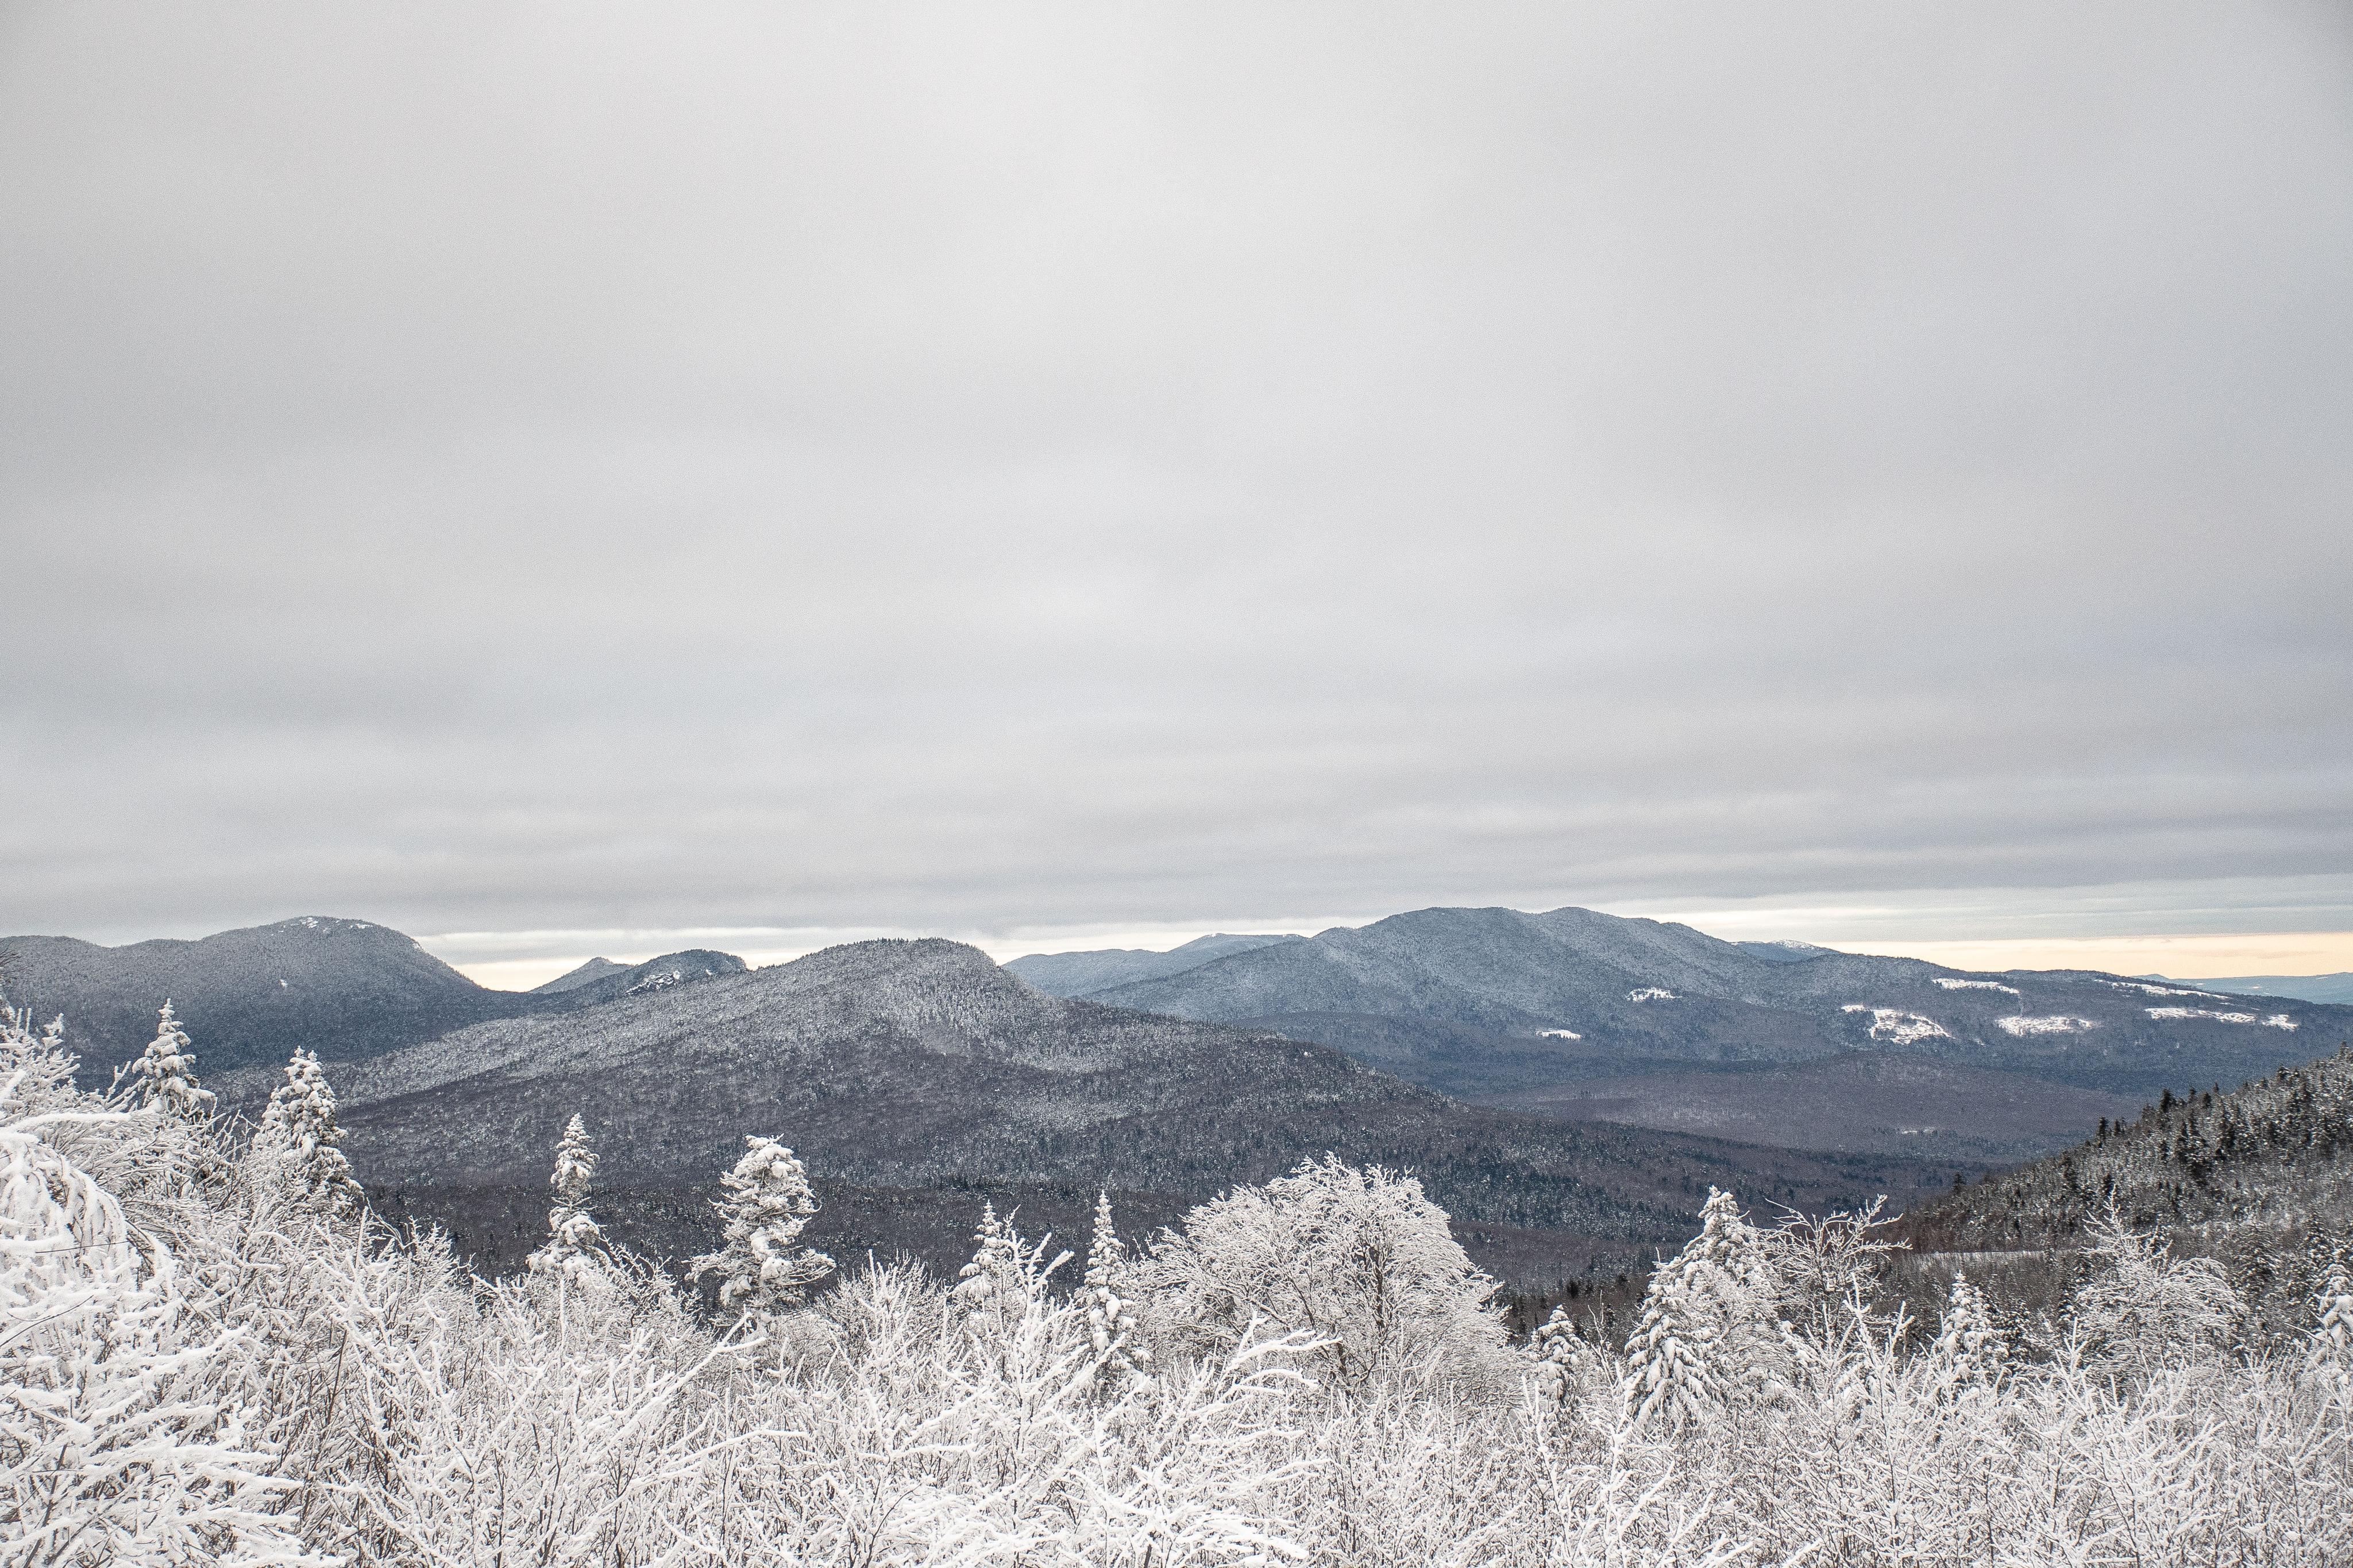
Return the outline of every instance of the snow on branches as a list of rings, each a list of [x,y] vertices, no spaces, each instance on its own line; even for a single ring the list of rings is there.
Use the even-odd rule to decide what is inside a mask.
[[[1651,1277],[1640,1319],[1629,1338],[1622,1395],[1627,1414],[1637,1424],[1656,1420],[1675,1430],[1708,1421],[1729,1405],[1769,1401],[1786,1388],[1790,1359],[1788,1328],[1775,1315],[1783,1284],[1764,1236],[1743,1217],[1733,1194],[1712,1188],[1702,1212],[1702,1230],[1674,1258],[1659,1266]]]
[[[157,1034],[132,1069],[139,1081],[142,1106],[181,1120],[195,1121],[210,1115],[216,1097],[198,1085],[195,1070],[195,1055],[191,1041],[176,1019],[168,999],[161,1009]]]
[[[278,1454],[240,1401],[205,1396],[197,1379],[235,1334],[211,1331],[183,1306],[172,1254],[160,1241],[136,1234],[115,1197],[50,1141],[63,1131],[97,1136],[131,1119],[126,1112],[92,1108],[19,1114],[12,1099],[26,1075],[16,1068],[0,1084],[0,1561],[45,1564],[251,1562],[316,1563],[277,1508],[296,1483],[274,1473]]]
[[[1196,1353],[1227,1354],[1260,1328],[1307,1333],[1319,1342],[1317,1362],[1338,1385],[1360,1390],[1391,1377],[1422,1377],[1469,1384],[1490,1384],[1514,1376],[1501,1319],[1488,1305],[1497,1283],[1475,1267],[1451,1234],[1447,1214],[1427,1199],[1417,1179],[1380,1168],[1358,1169],[1327,1154],[1261,1186],[1243,1188],[1191,1210],[1181,1232],[1163,1232],[1136,1276],[1161,1336]]]
[[[747,1150],[732,1171],[721,1176],[722,1196],[712,1204],[725,1223],[722,1249],[693,1259],[688,1278],[716,1279],[720,1307],[760,1326],[804,1303],[811,1287],[835,1271],[833,1258],[799,1243],[799,1235],[818,1208],[802,1162],[775,1138],[746,1135]]]
[[[597,1162],[581,1115],[572,1115],[557,1149],[550,1181],[557,1199],[549,1215],[550,1239],[530,1256],[526,1266],[534,1272],[579,1280],[604,1268],[607,1261],[601,1229],[585,1208],[587,1193]]]
[[[1130,1265],[1126,1248],[1115,1232],[1107,1192],[1099,1192],[1085,1275],[1078,1295],[1101,1382],[1107,1387],[1151,1392],[1152,1380],[1145,1369],[1150,1353],[1137,1340],[1137,1321],[1120,1291]]]
[[[297,1048],[285,1069],[285,1081],[272,1090],[255,1144],[277,1158],[293,1183],[324,1213],[346,1213],[359,1205],[364,1194],[341,1148],[343,1134],[337,1123],[335,1097],[314,1054]]]

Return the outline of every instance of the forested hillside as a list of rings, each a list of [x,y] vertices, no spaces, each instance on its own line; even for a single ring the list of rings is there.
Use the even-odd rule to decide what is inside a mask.
[[[390,1228],[363,1205],[349,1171],[332,1086],[307,1055],[290,1063],[256,1130],[214,1116],[183,1037],[166,1027],[111,1099],[76,1090],[70,1057],[11,1014],[0,1026],[0,1560],[53,1568],[561,1564],[684,1568],[1019,1563],[1047,1568],[1229,1568],[1296,1562],[1382,1568],[1733,1568],[1752,1563],[2320,1568],[2353,1554],[2353,1279],[2334,1274],[2276,1342],[2242,1336],[2243,1302],[2213,1268],[2126,1230],[2104,1236],[2056,1316],[2021,1325],[1958,1277],[1918,1322],[1885,1300],[1882,1235],[1867,1215],[1761,1225],[1711,1194],[1615,1334],[1560,1313],[1515,1339],[1439,1208],[1413,1179],[1324,1156],[1193,1207],[1148,1239],[1105,1202],[1062,1257],[983,1205],[955,1278],[828,1257],[809,1245],[831,1183],[788,1147],[752,1135],[709,1189],[725,1222],[686,1290],[605,1233],[599,1142],[577,1116],[543,1144],[547,1215],[528,1270],[500,1282],[473,1276],[431,1229]]]
[[[2108,1124],[2078,1147],[1957,1192],[1913,1217],[1921,1242],[1954,1250],[2037,1247],[2077,1243],[2092,1220],[2113,1208],[2130,1223],[2200,1234],[2246,1227],[2346,1233],[2353,1220],[2353,1045],[2334,1055],[2224,1090],[2167,1091],[2132,1121]]]

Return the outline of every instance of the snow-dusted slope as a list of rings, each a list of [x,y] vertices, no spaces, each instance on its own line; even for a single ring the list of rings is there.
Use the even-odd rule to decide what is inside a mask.
[[[1037,988],[1056,996],[1078,996],[1124,984],[1168,976],[1233,953],[1305,940],[1293,935],[1213,933],[1165,952],[1128,949],[1112,949],[1053,954],[1033,954],[1013,960],[1003,965]]]
[[[248,1063],[282,1061],[299,1046],[331,1060],[365,1056],[532,1005],[524,999],[478,986],[398,931],[364,921],[310,916],[191,941],[153,941],[110,948],[69,938],[34,936],[0,939],[0,982],[13,1005],[30,1007],[40,1019],[64,1015],[69,1044],[84,1057],[85,1077],[102,1081],[112,1066],[136,1056],[153,1035],[157,1011],[167,999],[194,1038],[201,1070],[207,1075]]]
[[[1496,909],[1432,909],[1324,932],[1307,942],[1230,954],[1176,973],[1089,992],[1092,1000],[1202,1020],[1244,1021],[1335,1045],[1454,1093],[1480,1097],[1604,1072],[1810,1060],[1850,1050],[1893,1049],[2106,1091],[2133,1093],[2242,1079],[2314,1055],[2339,1032],[2353,1033],[2353,1010],[2310,1004],[2267,1009],[2247,1020],[2206,992],[2070,971],[1970,975],[1914,960],[1784,950],[1767,954],[1675,924],[1566,909],[1539,914]],[[1467,1030],[1494,1042],[1485,1059],[1463,1047]],[[1418,1032],[1429,1040],[1425,1073],[1407,1043]]]

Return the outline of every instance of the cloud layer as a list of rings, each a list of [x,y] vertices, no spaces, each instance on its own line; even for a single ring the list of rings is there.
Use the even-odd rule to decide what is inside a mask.
[[[10,593],[1,928],[133,938],[322,910],[429,931],[740,927],[984,931],[1297,922],[1454,901],[1675,908],[1867,900],[1896,910],[1996,903],[2079,930],[2353,928],[2353,39],[2333,9],[1036,8],[12,9],[0,38],[0,509]]]

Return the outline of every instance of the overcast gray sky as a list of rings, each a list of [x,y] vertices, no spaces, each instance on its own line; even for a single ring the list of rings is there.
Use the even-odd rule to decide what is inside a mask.
[[[591,932],[938,931],[1061,946],[1095,933],[1307,925],[1446,901],[1713,913],[1744,931],[1923,939],[2353,930],[2353,27],[2338,5],[1617,6],[161,6],[0,5],[0,511],[7,595],[0,928],[128,941],[322,911],[385,921],[471,958],[570,955]]]

